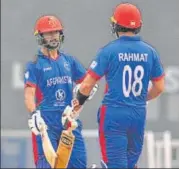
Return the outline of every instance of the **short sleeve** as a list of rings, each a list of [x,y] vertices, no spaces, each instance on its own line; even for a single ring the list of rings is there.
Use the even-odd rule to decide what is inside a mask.
[[[154,59],[153,57],[153,62],[151,74],[151,80],[154,81],[158,80],[164,76],[164,71],[160,58],[159,54],[154,50],[153,52],[154,56],[153,54]]]
[[[27,86],[36,87],[37,82],[36,77],[35,68],[35,64],[32,63],[28,63],[26,66],[24,74],[24,80],[25,88]]]
[[[105,75],[108,70],[109,64],[109,57],[110,57],[107,51],[108,50],[102,49],[98,52],[98,53],[95,58],[91,63],[90,68],[89,66],[88,72],[91,76],[97,80],[101,78],[101,77]]]
[[[84,78],[86,73],[86,71],[85,67],[78,61],[79,60],[74,57],[72,57],[73,59],[72,67],[73,77],[73,81],[76,83],[81,83]]]

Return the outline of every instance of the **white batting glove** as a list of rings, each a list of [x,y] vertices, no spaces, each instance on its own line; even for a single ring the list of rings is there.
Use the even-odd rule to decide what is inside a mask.
[[[45,127],[47,130],[47,126],[45,122],[41,116],[40,112],[41,111],[37,110],[33,112],[30,116],[28,120],[28,125],[31,130],[35,135],[39,135],[41,131],[41,129]]]
[[[76,116],[75,118],[76,114],[73,112],[73,108],[71,106],[67,106],[64,111],[62,115],[62,124],[65,129],[69,129],[69,128],[73,130],[77,128],[78,127],[78,123],[76,121]]]
[[[97,85],[99,84],[95,84],[95,85],[91,91],[89,96],[87,100],[91,100],[94,96],[97,91],[99,86]],[[75,98],[79,89],[81,85],[82,84],[78,84],[74,87],[73,92],[73,97]]]
[[[81,85],[82,84],[77,84],[73,89],[73,98],[76,98],[77,93]]]
[[[74,111],[73,109],[71,117],[75,119],[77,119],[79,117],[80,113],[83,109],[83,105],[82,107],[81,105],[79,109]],[[77,99],[73,99],[71,102],[72,107],[74,110],[74,107],[78,106],[79,103]]]
[[[99,86],[97,85],[99,84],[95,84],[95,85],[91,91],[89,96],[87,100],[91,100],[93,98],[97,91]]]

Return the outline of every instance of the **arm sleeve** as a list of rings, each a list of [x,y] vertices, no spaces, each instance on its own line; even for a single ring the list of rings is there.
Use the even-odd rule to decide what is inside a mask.
[[[35,69],[35,65],[32,63],[28,63],[26,66],[24,76],[24,80],[25,88],[27,86],[36,87],[37,82],[36,78]]]
[[[154,81],[160,80],[164,75],[164,70],[159,56],[157,52],[155,51],[153,51],[154,57],[152,68],[151,75],[151,80]]]
[[[77,59],[73,57],[73,63],[72,66],[73,64],[72,68],[73,70],[72,69],[73,75],[73,81],[76,83],[81,83],[84,78],[86,73],[86,69],[85,68]]]
[[[98,80],[106,74],[108,70],[109,64],[109,57],[110,57],[106,50],[102,49],[98,52],[98,53],[94,60],[92,62],[88,70],[88,72],[91,76],[97,80]]]

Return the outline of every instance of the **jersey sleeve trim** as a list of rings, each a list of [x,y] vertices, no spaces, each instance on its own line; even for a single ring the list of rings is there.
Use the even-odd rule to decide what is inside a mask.
[[[91,75],[94,79],[98,80],[102,77],[98,75],[98,74],[91,70],[88,70],[87,74]]]
[[[36,84],[35,84],[31,82],[26,82],[25,87],[29,87],[28,86],[36,88]]]
[[[165,75],[165,74],[160,75],[162,76],[152,78],[152,81],[158,81],[162,79]]]

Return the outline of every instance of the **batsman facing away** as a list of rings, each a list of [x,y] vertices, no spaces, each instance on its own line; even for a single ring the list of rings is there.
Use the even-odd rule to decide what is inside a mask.
[[[29,114],[28,125],[32,132],[33,149],[36,168],[87,168],[87,162],[86,151],[83,137],[81,133],[82,129],[82,124],[79,119],[75,120],[70,117],[73,105],[70,103],[73,98],[73,94],[74,84],[79,84],[84,78],[86,71],[85,69],[75,57],[60,51],[60,47],[64,40],[63,28],[59,19],[54,16],[42,16],[37,20],[34,33],[40,46],[35,60],[27,63],[24,78],[25,89],[24,90],[25,104]],[[92,98],[96,91],[98,86],[96,84],[88,100]]]
[[[134,168],[136,165],[142,150],[146,119],[146,102],[159,97],[164,90],[164,70],[161,63],[159,54],[157,52],[151,45],[142,40],[138,33],[140,32],[142,25],[142,19],[140,11],[136,6],[129,3],[123,3],[118,5],[115,9],[111,20],[112,32],[116,35],[117,39],[109,43],[105,47],[101,48],[96,57],[92,62],[87,74],[81,84],[77,93],[76,99],[73,101],[75,104],[74,110],[78,111],[89,97],[91,91],[96,83],[101,77],[105,76],[107,87],[106,93],[104,97],[97,116],[99,128],[99,140],[102,158],[102,164],[104,168]],[[152,87],[148,90],[150,80],[152,83]]]

